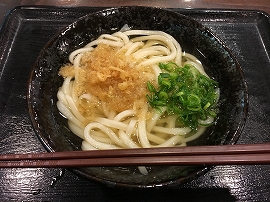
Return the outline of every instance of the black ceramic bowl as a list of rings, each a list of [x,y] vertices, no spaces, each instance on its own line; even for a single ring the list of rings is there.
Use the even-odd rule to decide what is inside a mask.
[[[58,75],[58,71],[61,66],[68,62],[68,57],[69,53],[95,39],[100,35],[106,33],[113,33],[120,29],[123,25],[127,24],[133,29],[161,30],[170,34],[181,44],[183,50],[196,56],[201,60],[208,74],[218,81],[221,92],[220,101],[220,111],[216,124],[209,128],[200,139],[190,143],[190,145],[207,145],[234,144],[237,140],[244,125],[247,112],[247,91],[242,71],[238,63],[225,44],[208,30],[196,21],[185,16],[165,9],[145,7],[123,7],[108,9],[82,17],[72,24],[67,27],[49,41],[40,54],[35,64],[30,78],[28,98],[29,111],[34,128],[38,136],[48,151],[52,152],[57,151],[80,150],[81,143],[81,139],[76,136],[68,129],[67,122],[59,113],[56,106],[58,88],[62,85],[63,79]],[[159,166],[151,167],[150,172],[147,176],[143,175],[138,172],[136,167],[93,167],[72,169],[76,173],[91,179],[101,182],[110,186],[137,188],[168,186],[178,185],[196,177],[209,169],[203,166],[199,167],[175,166]]]

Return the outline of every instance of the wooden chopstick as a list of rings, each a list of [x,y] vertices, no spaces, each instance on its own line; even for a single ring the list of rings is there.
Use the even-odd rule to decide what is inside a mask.
[[[84,151],[68,151],[64,152],[42,153],[18,154],[4,154],[0,155],[0,168],[31,167],[75,167],[98,166],[127,166],[150,165],[225,165],[242,164],[240,165],[249,164],[270,164],[270,143],[265,143],[263,144],[235,145],[209,146],[198,146],[176,147],[157,148],[137,149],[100,150]]]

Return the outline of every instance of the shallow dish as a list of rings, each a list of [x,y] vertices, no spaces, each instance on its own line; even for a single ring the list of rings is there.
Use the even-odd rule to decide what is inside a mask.
[[[35,64],[29,81],[28,102],[30,116],[35,130],[38,136],[48,151],[52,152],[57,151],[80,150],[81,143],[81,139],[76,136],[68,129],[67,122],[60,114],[56,106],[57,99],[56,94],[63,81],[62,77],[58,75],[59,68],[64,64],[68,62],[68,56],[70,52],[80,47],[82,47],[102,34],[115,32],[126,24],[133,29],[139,29],[158,30],[166,32],[172,35],[181,45],[183,50],[194,55],[201,60],[207,73],[213,77],[219,84],[221,93],[220,102],[220,112],[217,119],[216,124],[208,128],[204,134],[198,139],[190,143],[190,145],[205,145],[234,144],[237,140],[244,126],[247,114],[247,89],[241,68],[235,58],[223,42],[219,39],[210,31],[196,21],[188,17],[165,9],[146,7],[122,7],[108,9],[82,17],[75,22],[64,29],[49,41],[41,52]],[[74,168],[73,171],[78,174],[105,184],[110,186],[136,188],[157,187],[165,187],[178,185],[194,178],[206,172],[210,168],[203,166],[199,167],[183,166],[156,166],[150,168],[149,174],[145,176],[138,172],[136,167],[112,167],[106,168],[102,167]]]

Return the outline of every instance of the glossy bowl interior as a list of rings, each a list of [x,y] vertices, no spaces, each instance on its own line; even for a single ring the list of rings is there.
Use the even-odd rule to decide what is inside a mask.
[[[208,128],[202,137],[189,144],[192,145],[206,145],[233,144],[237,141],[245,122],[247,114],[247,89],[241,68],[236,60],[224,43],[198,22],[180,14],[165,9],[146,7],[123,7],[108,9],[82,17],[75,22],[64,29],[58,34],[50,40],[41,52],[35,64],[29,81],[28,102],[30,116],[35,130],[38,136],[48,151],[52,152],[57,151],[80,150],[81,143],[81,139],[74,135],[68,128],[66,119],[61,116],[56,107],[57,98],[56,96],[58,89],[62,84],[63,80],[58,74],[59,67],[68,62],[68,57],[69,53],[95,39],[100,35],[106,33],[112,33],[117,31],[126,24],[133,29],[161,30],[170,34],[181,44],[183,50],[196,56],[201,60],[208,74],[218,81],[221,92],[220,103],[220,111],[216,124]],[[136,188],[157,187],[165,187],[177,185],[192,179],[204,173],[209,168],[202,166],[198,167],[190,166],[159,166],[151,167],[148,175],[143,175],[138,172],[137,167],[97,167],[79,168],[73,169],[74,172],[88,178],[96,180],[109,186]]]

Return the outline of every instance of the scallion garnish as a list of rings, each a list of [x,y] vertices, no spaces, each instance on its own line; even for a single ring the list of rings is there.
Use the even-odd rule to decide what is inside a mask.
[[[184,67],[180,67],[176,64],[171,62],[166,64],[160,62],[159,66],[163,72],[159,74],[158,79],[158,87],[156,88],[149,81],[147,84],[148,89],[150,93],[147,97],[149,104],[154,108],[158,109],[165,106],[167,107],[168,114],[177,114],[180,122],[184,123],[184,125],[189,127],[193,130],[197,130],[198,126],[198,120],[206,120],[208,116],[216,117],[216,103],[218,98],[217,91],[218,83],[212,79],[200,73],[194,66],[190,65],[185,65]]]

